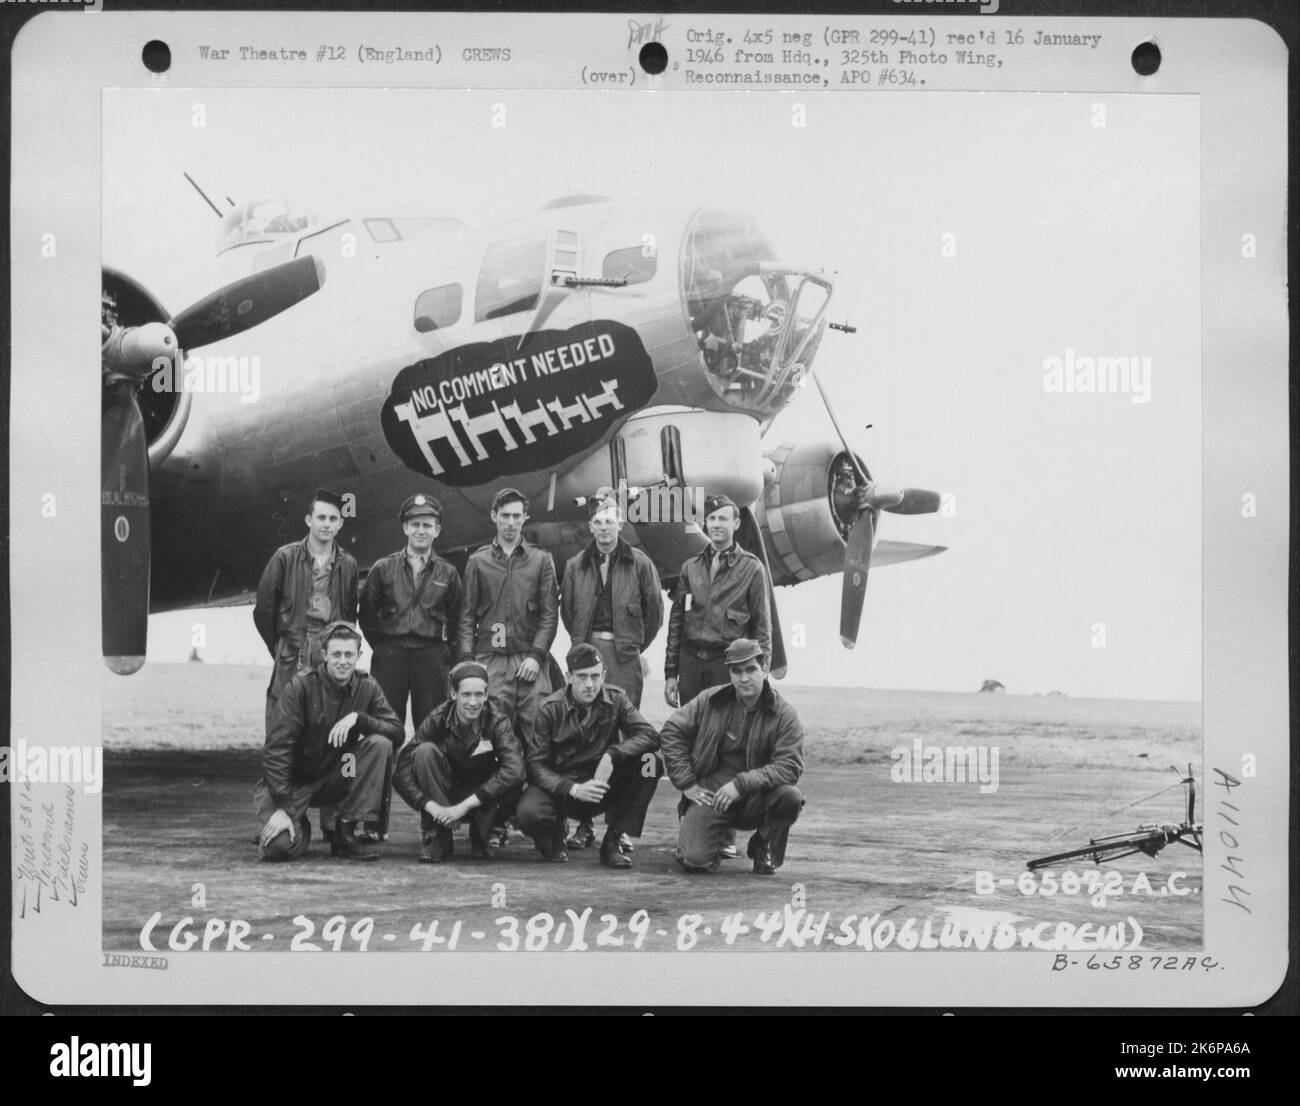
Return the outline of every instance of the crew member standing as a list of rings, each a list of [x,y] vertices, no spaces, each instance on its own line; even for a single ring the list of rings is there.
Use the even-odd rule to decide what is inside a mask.
[[[489,673],[488,697],[512,723],[522,742],[526,740],[541,701],[552,692],[548,658],[558,625],[558,604],[554,563],[549,553],[523,539],[523,525],[527,518],[528,501],[517,489],[501,489],[493,499],[490,513],[497,530],[496,540],[474,552],[467,561],[459,629],[459,657],[476,659]]]
[[[760,560],[734,543],[740,523],[739,507],[726,495],[714,495],[705,500],[705,530],[711,544],[681,565],[670,614],[665,664],[665,698],[670,706],[684,706],[706,688],[729,682],[729,673],[722,657],[729,643],[742,638],[756,639],[766,655],[771,656],[771,624],[766,573]]]
[[[255,626],[275,661],[267,692],[266,721],[269,732],[273,710],[283,689],[297,672],[312,670],[321,661],[320,636],[325,626],[336,620],[356,622],[358,601],[358,566],[351,554],[339,547],[336,540],[343,523],[343,499],[335,493],[318,488],[304,520],[308,528],[307,536],[301,541],[282,546],[272,555],[260,579],[253,614]]]
[[[669,621],[665,666],[665,697],[670,706],[685,706],[705,689],[729,682],[729,673],[722,657],[729,643],[744,638],[756,639],[769,657],[771,653],[770,611],[766,573],[759,559],[734,543],[741,514],[735,502],[723,494],[705,499],[705,530],[711,544],[681,565]],[[726,858],[736,858],[735,831],[729,829],[720,854]]]
[[[663,622],[663,600],[658,573],[649,557],[619,536],[624,522],[617,501],[607,496],[589,502],[589,528],[594,541],[566,563],[561,591],[561,617],[574,645],[587,641],[597,649],[604,663],[605,681],[624,690],[635,707],[640,707],[643,684],[641,654],[656,636]]]
[[[409,697],[412,726],[417,727],[447,696],[447,675],[451,661],[447,640],[458,632],[462,583],[454,567],[434,552],[434,543],[441,530],[442,507],[435,498],[418,493],[405,500],[398,515],[408,542],[405,548],[379,560],[371,567],[360,596],[360,626],[372,650],[371,675],[378,681],[388,702],[405,726]],[[386,789],[378,833],[387,834],[391,801],[391,780]],[[395,754],[405,739],[405,729],[394,747]]]
[[[406,547],[373,563],[360,596],[360,626],[372,650],[371,675],[378,681],[393,709],[405,720],[409,697],[412,724],[416,727],[447,697],[447,678],[460,616],[462,588],[458,571],[433,550],[441,529],[442,507],[432,496],[420,494],[409,497],[401,506],[400,519],[407,538]]]
[[[624,520],[616,499],[599,493],[587,503],[592,544],[566,562],[562,583],[560,613],[573,644],[588,643],[595,647],[603,662],[605,683],[622,689],[636,708],[640,709],[643,684],[641,655],[655,637],[663,622],[663,601],[660,580],[652,561],[644,552],[629,545],[620,535]],[[594,843],[594,826],[585,816],[567,843],[571,848],[585,848]]]
[[[558,600],[554,564],[550,553],[525,541],[522,530],[527,517],[528,499],[514,488],[504,488],[494,496],[489,513],[498,533],[494,541],[471,554],[466,565],[458,647],[459,659],[475,659],[489,673],[488,696],[497,711],[510,721],[525,749],[540,703],[552,692],[549,651],[558,627]],[[504,828],[512,813],[504,802],[498,809],[497,846],[505,844]]]

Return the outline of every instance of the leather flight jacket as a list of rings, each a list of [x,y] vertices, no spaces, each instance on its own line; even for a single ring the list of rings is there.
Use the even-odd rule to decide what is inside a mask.
[[[610,556],[605,587],[610,590],[614,640],[617,658],[622,661],[633,660],[651,644],[662,625],[664,604],[659,576],[649,557],[620,538]],[[580,553],[569,559],[565,566],[560,607],[561,618],[574,644],[589,641],[601,590],[600,555],[594,540]]]
[[[620,760],[657,752],[660,742],[659,734],[634,706],[623,690],[605,685],[584,716],[568,687],[547,697],[538,709],[526,750],[528,781],[557,798],[566,796],[575,784],[592,778],[601,758],[608,752],[616,767]]]
[[[665,678],[675,678],[680,670],[680,652],[684,650],[701,659],[721,660],[729,643],[741,638],[755,639],[770,658],[772,649],[770,611],[766,575],[759,558],[733,544],[730,548],[717,555],[711,545],[683,563],[674,591],[669,623],[665,662]],[[713,556],[723,557],[716,576],[711,576]]]
[[[707,690],[676,711],[665,723],[661,735],[662,751],[669,778],[676,789],[684,792],[712,773],[718,764],[720,747],[738,697],[730,684]],[[746,751],[746,769],[732,780],[741,795],[767,791],[784,784],[797,785],[803,769],[803,727],[793,707],[765,680],[749,735]]]
[[[464,776],[470,773],[477,746],[481,740],[489,741],[497,767],[495,772],[473,791],[483,806],[498,801],[525,781],[525,766],[523,752],[510,721],[494,710],[490,702],[485,702],[478,730],[470,730],[456,719],[456,702],[452,700],[441,704],[424,719],[409,742],[399,752],[393,775],[393,787],[412,808],[422,813],[431,796],[421,791],[414,773],[414,753],[423,744],[433,744],[445,754],[454,774]]]
[[[525,653],[535,658],[544,669],[558,626],[558,601],[554,564],[550,553],[521,539],[508,558],[496,540],[474,552],[467,561],[458,639],[459,654],[463,659],[490,653],[507,654]]]
[[[372,649],[382,642],[415,648],[450,640],[454,646],[459,624],[462,589],[459,575],[449,562],[432,552],[417,583],[404,549],[375,561],[361,590],[360,603],[360,628]]]
[[[294,676],[279,697],[268,728],[263,755],[263,775],[270,797],[280,808],[286,804],[294,787],[313,783],[333,765],[342,770],[343,756],[353,753],[357,739],[363,735],[381,736],[395,743],[405,738],[405,729],[386,700],[377,682],[364,672],[354,671],[346,684],[339,686],[328,674],[324,664]],[[328,743],[329,733],[339,720],[354,711],[359,715],[344,744],[336,748]]]
[[[312,593],[313,559],[305,539],[280,547],[269,560],[259,582],[253,616],[257,631],[273,657],[277,657],[277,649],[287,647],[295,653],[302,649],[307,634],[308,612]],[[355,624],[357,617],[358,593],[358,567],[355,558],[336,543],[328,591],[332,613],[328,621],[341,620]]]

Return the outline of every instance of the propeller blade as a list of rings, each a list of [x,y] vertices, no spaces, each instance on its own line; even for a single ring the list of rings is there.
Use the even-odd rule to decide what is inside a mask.
[[[884,510],[894,514],[913,515],[938,512],[940,506],[941,498],[938,492],[923,489],[905,488],[895,488],[873,483],[859,492],[861,505],[878,510]]]
[[[145,662],[150,580],[150,528],[149,477],[146,433],[133,382],[117,382],[105,390],[101,435],[101,539],[102,649],[106,664],[114,672],[125,676],[139,670]]]
[[[842,644],[849,649],[855,648],[861,620],[874,537],[875,517],[873,510],[864,510],[850,532],[845,556],[842,591],[840,633]]]
[[[324,280],[324,267],[319,258],[310,254],[240,279],[202,298],[176,315],[170,323],[182,348],[190,350],[231,337],[258,325],[300,302],[320,289]]]
[[[783,679],[788,671],[788,664],[776,601],[772,575],[765,544],[754,514],[749,506],[740,509],[741,525],[736,534],[737,543],[744,549],[758,557],[764,568],[767,586],[772,640],[772,652],[769,671],[774,678]]]

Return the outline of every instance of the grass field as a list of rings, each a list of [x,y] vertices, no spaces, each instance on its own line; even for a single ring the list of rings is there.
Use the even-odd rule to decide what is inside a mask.
[[[636,911],[647,911],[640,947],[668,950],[692,935],[708,948],[776,949],[781,931],[743,933],[729,946],[722,937],[725,916],[779,916],[801,883],[809,914],[830,919],[824,940],[807,940],[808,951],[857,947],[860,921],[944,925],[1057,923],[1107,925],[1137,920],[1144,948],[1185,949],[1202,943],[1201,856],[1180,846],[1097,870],[1084,861],[1071,867],[1082,878],[1022,878],[1026,859],[1086,843],[1090,835],[1131,830],[1143,821],[1180,822],[1185,798],[1170,765],[1201,762],[1200,704],[777,686],[799,710],[806,729],[804,790],[809,803],[792,833],[786,864],[774,878],[753,877],[745,860],[729,861],[717,877],[684,877],[673,864],[676,792],[665,782],[656,794],[631,873],[601,869],[592,850],[573,853],[567,866],[546,865],[521,836],[487,865],[461,857],[441,868],[418,865],[418,819],[402,806],[381,860],[365,866],[332,861],[318,839],[305,860],[286,867],[256,863],[249,795],[259,773],[266,668],[157,664],[128,679],[105,679],[104,948],[138,951],[141,927],[159,913],[155,944],[184,915],[205,917],[189,903],[192,883],[206,884],[210,915],[249,922],[255,947],[287,949],[301,913],[319,929],[330,916],[374,919],[371,948],[410,949],[410,929],[438,918],[444,934],[455,920],[463,923],[462,949],[505,947],[513,939],[500,919],[548,914],[558,922],[592,907],[587,939],[593,945],[601,914],[611,915],[627,949],[635,938],[626,928]],[[900,783],[891,778],[892,749],[923,745],[998,748],[998,789],[984,794],[976,783]],[[645,713],[657,725],[669,714],[659,682],[646,684]],[[492,904],[494,884],[505,884],[506,906]],[[1094,897],[1096,887],[1120,887],[1120,893]],[[982,895],[980,881],[992,878],[994,892]]]

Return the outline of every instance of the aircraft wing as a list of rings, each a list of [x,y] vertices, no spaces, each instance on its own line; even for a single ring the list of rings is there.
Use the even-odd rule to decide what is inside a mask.
[[[881,540],[876,543],[871,559],[872,568],[876,567],[920,559],[936,555],[946,550],[947,547],[885,540]]]

